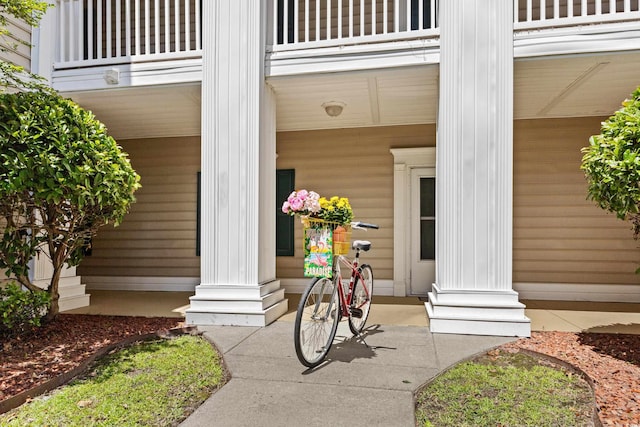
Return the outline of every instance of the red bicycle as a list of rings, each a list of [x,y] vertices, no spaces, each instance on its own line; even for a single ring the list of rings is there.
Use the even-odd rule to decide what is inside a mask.
[[[360,251],[368,251],[371,247],[371,242],[363,240],[356,240],[351,244],[356,253],[352,261],[341,255],[336,255],[334,260],[331,278],[322,277],[313,279],[303,294],[297,309],[294,331],[294,340],[297,357],[303,365],[311,368],[321,364],[330,349],[336,334],[338,325],[343,317],[347,317],[350,330],[355,335],[359,335],[364,327],[369,314],[373,289],[373,276],[372,269],[368,264],[359,265]],[[343,285],[340,263],[352,270],[348,286]],[[378,229],[378,225],[359,222],[353,222],[350,226],[354,229]]]

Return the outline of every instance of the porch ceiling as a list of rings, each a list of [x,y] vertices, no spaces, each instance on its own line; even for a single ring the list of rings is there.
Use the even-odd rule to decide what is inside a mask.
[[[310,75],[304,76],[275,78],[268,80],[277,93],[278,104],[277,108],[278,130],[285,131],[311,129],[339,128],[433,123],[437,121],[439,65],[428,65],[423,67],[400,68],[362,72]],[[619,108],[621,103],[640,83],[640,51],[605,55],[590,55],[547,57],[516,60],[514,70],[514,119],[522,119],[609,115]],[[347,104],[342,114],[334,118],[327,116],[321,106],[326,101],[341,101]]]
[[[436,64],[427,66],[344,73],[329,73],[267,79],[277,95],[277,129],[281,131],[434,123],[437,117],[439,68]],[[620,107],[620,103],[639,85],[640,51],[605,55],[588,55],[522,59],[516,60],[514,76],[514,118],[521,119],[609,115]],[[184,85],[159,86],[72,93],[65,94],[94,112],[98,118],[106,124],[111,134],[118,139],[200,135],[200,83]],[[339,117],[328,117],[321,105],[329,101],[341,101],[347,105]]]
[[[63,95],[72,99],[83,107],[92,111],[98,119],[106,125],[110,135],[117,139],[128,139],[200,135],[201,123],[200,111],[201,95],[201,84],[162,86],[152,86],[67,93]]]

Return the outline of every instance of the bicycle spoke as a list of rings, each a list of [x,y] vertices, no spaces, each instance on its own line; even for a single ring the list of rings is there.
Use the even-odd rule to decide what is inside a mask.
[[[310,367],[317,366],[324,358],[328,352],[334,337],[339,319],[339,311],[338,294],[334,284],[330,279],[322,278],[313,281],[303,295],[297,312],[294,338],[297,356],[304,365]]]
[[[373,276],[371,266],[364,264],[359,269],[355,281],[351,303],[349,321],[349,325],[351,332],[355,335],[360,334],[367,320],[369,313],[371,304],[373,289]]]

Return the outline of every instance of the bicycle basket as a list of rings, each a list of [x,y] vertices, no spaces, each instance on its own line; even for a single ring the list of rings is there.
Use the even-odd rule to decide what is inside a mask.
[[[351,247],[351,238],[352,230],[350,225],[341,225],[337,223],[314,218],[301,217],[303,228],[321,229],[326,228],[332,230],[333,234],[332,238],[333,252],[334,255],[344,255],[348,254]],[[303,250],[306,243],[303,239]]]

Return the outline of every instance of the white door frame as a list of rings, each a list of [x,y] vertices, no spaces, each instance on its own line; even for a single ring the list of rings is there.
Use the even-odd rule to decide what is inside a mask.
[[[410,278],[410,246],[411,242],[410,215],[409,209],[411,196],[410,192],[411,168],[436,168],[436,147],[418,147],[416,148],[395,148],[390,150],[394,158],[394,259],[393,264],[394,296],[406,296]]]
[[[435,168],[414,167],[416,168],[410,168],[410,224],[410,233],[409,237],[410,249],[409,253],[410,263],[410,277],[407,295],[425,297],[431,289],[431,285],[435,282],[435,259],[421,259],[421,212],[421,182],[422,178],[431,178],[435,179]],[[425,277],[431,277],[429,281],[424,280]]]

